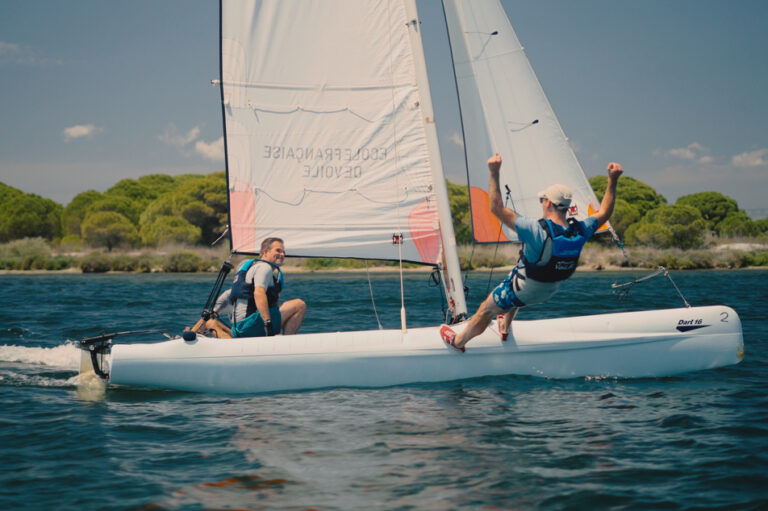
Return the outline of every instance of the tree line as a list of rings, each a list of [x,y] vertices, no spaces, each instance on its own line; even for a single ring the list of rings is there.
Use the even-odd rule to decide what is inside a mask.
[[[718,192],[711,191],[695,193],[678,198],[674,204],[668,204],[666,198],[648,185],[632,177],[624,176],[618,181],[616,206],[610,221],[618,236],[629,245],[659,248],[671,248],[692,249],[702,247],[710,235],[722,238],[741,238],[768,237],[768,219],[753,221],[738,205],[735,200]],[[466,187],[448,182],[448,187],[457,243],[472,243],[472,236],[468,193]],[[601,201],[607,184],[607,176],[594,176],[588,181]]]
[[[227,222],[227,192],[224,171],[205,175],[190,174],[175,176],[156,174],[120,181],[103,193],[91,190],[80,193],[65,207],[49,199],[27,193],[0,183],[0,243],[23,238],[38,237],[68,245],[84,244],[93,247],[103,247],[110,251],[116,247],[154,247],[172,243],[192,245],[212,243],[223,231]]]
[[[65,206],[48,199],[0,183],[0,243],[25,238],[39,237],[64,245],[84,245],[109,251],[117,247],[155,247],[173,243],[189,245],[210,245],[224,230],[227,223],[227,191],[224,171],[206,175],[189,174],[176,176],[156,174],[120,181],[103,193],[91,190],[80,193]],[[681,196],[674,204],[668,204],[666,198],[648,185],[626,175],[618,182],[616,207],[611,222],[618,235],[629,245],[689,249],[701,247],[710,235],[725,238],[768,237],[768,219],[755,221],[739,208],[735,200],[718,192],[710,191]],[[457,243],[472,243],[468,192],[466,186],[447,182]],[[608,180],[604,175],[590,178],[590,183],[600,200]]]

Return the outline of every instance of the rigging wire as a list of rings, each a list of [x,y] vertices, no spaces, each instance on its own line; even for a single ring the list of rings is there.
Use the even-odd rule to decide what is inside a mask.
[[[229,225],[226,225],[224,230],[220,236],[214,241],[211,244],[211,246],[214,246],[226,236],[229,232]]]
[[[383,327],[380,321],[379,315],[377,311],[372,286],[368,264],[367,258],[365,261],[366,273],[368,281],[370,294],[374,313],[375,315],[379,330],[383,330]]]
[[[394,67],[393,59],[394,47],[392,29],[388,30],[390,50],[389,53],[389,74],[391,81],[390,92],[391,90],[392,118],[392,131],[394,151],[395,171],[394,175],[395,181],[395,194],[399,189],[399,169],[400,161],[397,140],[398,140],[396,112],[397,108],[397,104],[394,90],[395,86]],[[402,252],[403,238],[401,223],[401,212],[400,203],[396,202],[396,213],[398,234],[393,235],[393,243],[397,242],[398,247],[401,305],[400,315],[402,332],[406,333],[406,321],[404,295],[404,285],[403,262]],[[389,27],[392,27],[392,20],[391,3],[388,3],[388,15]]]
[[[691,306],[684,296],[681,291],[672,278],[667,269],[663,266],[659,266],[657,270],[645,276],[622,283],[613,283],[611,286],[613,293],[618,295],[621,299],[625,299],[634,285],[647,281],[660,275],[666,276],[673,286],[684,303],[686,308],[690,308]]]

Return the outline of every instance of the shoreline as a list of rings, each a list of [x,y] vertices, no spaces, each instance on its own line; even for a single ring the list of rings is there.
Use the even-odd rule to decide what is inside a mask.
[[[84,272],[78,268],[70,268],[61,270],[0,270],[0,275],[64,275],[68,274],[77,275],[120,275],[124,274],[166,275],[217,274],[215,271],[180,272],[160,271],[143,272],[112,270],[104,272]],[[367,269],[353,268],[344,268],[310,269],[289,266],[285,268],[287,274],[337,274],[358,273],[397,274],[401,271],[397,268],[385,267],[371,267]],[[591,272],[597,273],[610,272],[653,271],[659,268],[646,267],[610,266],[597,267],[596,265],[591,264],[577,267],[576,273]],[[713,271],[768,271],[768,266],[747,266],[735,268],[705,268],[683,269],[667,269],[671,271],[680,272]],[[514,265],[506,265],[492,268],[488,267],[473,268],[470,272],[483,272],[495,271],[510,272]],[[429,273],[434,269],[431,265],[417,268],[406,268],[402,270],[404,274],[413,273]]]
[[[185,273],[217,273],[223,260],[229,260],[236,265],[242,260],[253,256],[232,255],[225,251],[180,246],[166,248],[154,252],[132,251],[106,253],[78,251],[66,253],[41,249],[22,258],[18,256],[0,261],[0,275],[31,274],[73,274],[94,273],[98,274]],[[662,266],[671,271],[708,270],[768,269],[768,244],[741,241],[709,246],[705,248],[684,250],[678,249],[657,249],[650,247],[630,247],[626,254],[614,248],[600,245],[587,245],[582,252],[577,272],[594,271],[624,272],[629,271],[654,271]],[[344,273],[395,274],[401,271],[397,263],[380,261],[366,261],[347,259],[289,257],[283,265],[286,272],[298,274],[313,273]],[[457,248],[462,271],[485,272],[492,271],[509,272],[517,262],[519,246],[510,244],[497,247],[462,245]],[[401,272],[421,274],[431,272],[435,266],[404,263]]]

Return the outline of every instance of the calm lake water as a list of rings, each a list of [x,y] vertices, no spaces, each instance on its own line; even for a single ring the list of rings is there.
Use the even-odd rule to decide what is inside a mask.
[[[71,340],[107,331],[160,328],[176,334],[196,320],[216,275],[0,275],[0,508],[9,509],[575,509],[768,509],[768,271],[672,273],[691,305],[726,304],[741,314],[747,355],[740,365],[670,378],[637,380],[553,380],[511,376],[376,389],[341,389],[248,396],[226,396],[114,387],[99,397],[77,391],[79,352]],[[624,301],[611,294],[609,285],[644,273],[579,273],[564,285],[556,300],[520,312],[520,320],[626,310],[678,307],[683,303],[667,279],[659,277],[637,286]],[[284,298],[300,296],[310,304],[304,331],[377,329],[366,274],[288,275]],[[440,291],[428,285],[426,274],[410,274],[406,279],[409,326],[422,326],[441,322]],[[399,327],[399,281],[393,274],[371,276],[377,307],[384,327]],[[470,305],[473,311],[486,292],[488,273],[470,274]]]

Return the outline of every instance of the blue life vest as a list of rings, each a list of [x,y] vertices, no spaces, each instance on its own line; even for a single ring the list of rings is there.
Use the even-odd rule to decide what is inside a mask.
[[[268,264],[278,271],[278,277],[273,276],[273,285],[266,289],[267,300],[270,308],[277,305],[280,293],[283,286],[283,275],[279,266],[271,262],[261,259],[248,259],[243,262],[236,273],[230,296],[230,302],[234,304],[238,298],[248,300],[247,315],[253,314],[257,310],[254,298],[254,286],[253,282],[248,283],[246,279],[248,271],[253,263],[258,262],[262,262]]]
[[[582,226],[575,218],[568,218],[568,228],[564,229],[560,226],[556,227],[550,220],[540,219],[539,223],[547,235],[538,261],[528,261],[525,257],[521,250],[521,259],[525,267],[527,277],[540,282],[557,282],[565,280],[573,274],[577,266],[580,253],[587,240]],[[551,250],[551,254],[548,260],[543,260]]]

